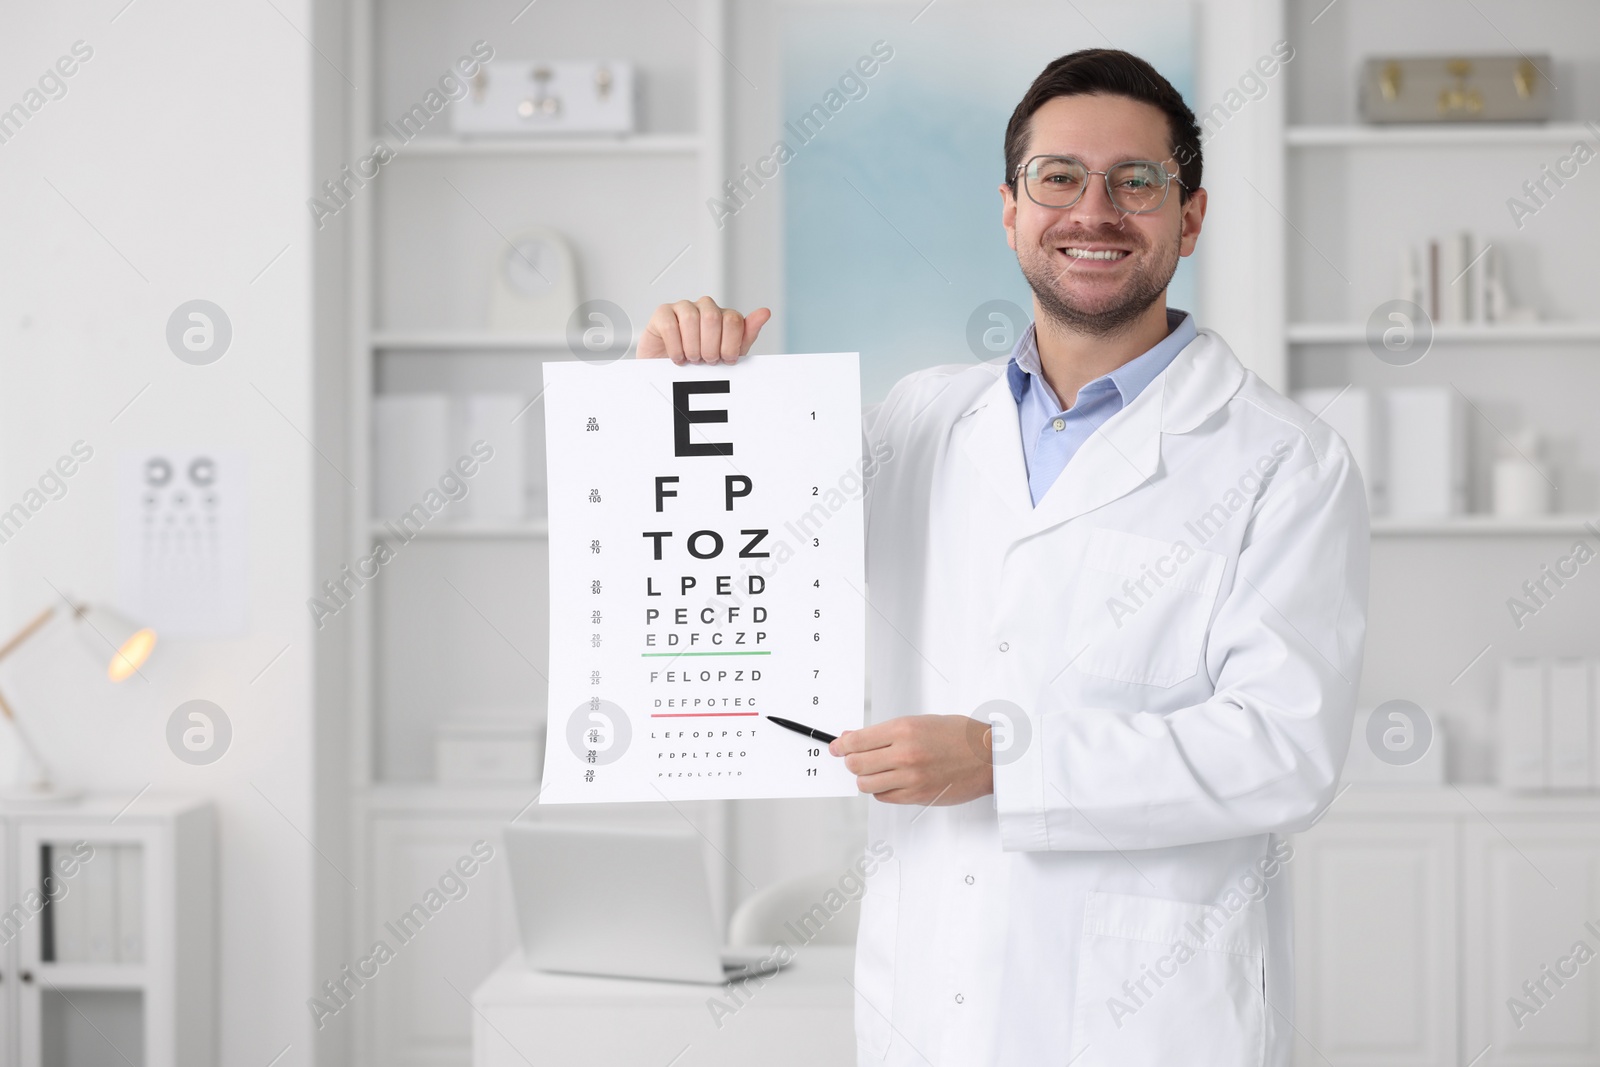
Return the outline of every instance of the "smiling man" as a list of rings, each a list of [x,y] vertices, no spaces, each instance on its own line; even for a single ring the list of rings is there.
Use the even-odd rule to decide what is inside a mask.
[[[856,954],[856,1028],[859,1063],[1107,1067],[1288,1065],[1293,1041],[1291,921],[1285,871],[1294,853],[1285,835],[1308,828],[1332,800],[1350,735],[1366,618],[1368,529],[1364,490],[1343,441],[1246,370],[1222,340],[1164,299],[1179,258],[1193,253],[1206,211],[1198,127],[1190,108],[1153,67],[1126,52],[1092,49],[1054,60],[1028,89],[1005,130],[1001,223],[1034,295],[1034,322],[1005,362],[937,367],[907,376],[864,418],[868,448],[887,441],[895,460],[878,466],[866,498],[872,722],[829,746],[873,797],[869,834],[895,850],[867,885]],[[746,317],[705,298],[658,307],[640,341],[640,356],[710,364],[736,362],[771,315],[764,307]]]

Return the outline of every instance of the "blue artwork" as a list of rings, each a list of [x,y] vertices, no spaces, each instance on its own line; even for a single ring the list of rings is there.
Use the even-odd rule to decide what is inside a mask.
[[[784,151],[776,155],[785,195],[786,351],[861,351],[863,402],[874,403],[905,373],[921,367],[976,359],[966,341],[969,317],[987,300],[1008,300],[1031,314],[1031,294],[1005,238],[1000,216],[1004,126],[1027,87],[1050,60],[1083,47],[1117,47],[1148,59],[1193,105],[1192,18],[1187,3],[963,6],[934,3],[918,13],[919,5],[794,5],[782,8]],[[1169,291],[1169,305],[1194,309],[1192,265],[1184,259]]]

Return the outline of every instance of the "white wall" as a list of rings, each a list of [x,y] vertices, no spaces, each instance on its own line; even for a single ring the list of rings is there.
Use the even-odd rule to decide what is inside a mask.
[[[0,36],[0,109],[21,100],[36,78],[81,39],[94,49],[60,99],[47,102],[0,150],[0,454],[0,498],[8,507],[77,438],[91,444],[95,455],[70,481],[67,496],[46,506],[0,549],[0,621],[9,629],[54,600],[56,587],[89,598],[113,598],[116,590],[114,477],[118,450],[152,446],[240,448],[249,463],[249,631],[239,640],[165,641],[139,677],[113,689],[59,630],[26,647],[0,680],[64,779],[132,796],[145,785],[209,793],[220,808],[219,1062],[249,1064],[305,1064],[310,1058],[311,886],[321,861],[301,833],[312,833],[312,635],[304,603],[311,573],[312,476],[320,463],[303,435],[311,433],[311,237],[304,202],[311,166],[308,116],[312,81],[308,0],[247,4],[98,0],[78,5],[12,5]],[[231,750],[211,767],[191,767],[174,758],[164,742],[165,721],[177,704],[198,696],[222,705],[234,725]],[[200,296],[221,305],[233,323],[232,349],[210,367],[183,364],[165,347],[165,321],[176,304]]]

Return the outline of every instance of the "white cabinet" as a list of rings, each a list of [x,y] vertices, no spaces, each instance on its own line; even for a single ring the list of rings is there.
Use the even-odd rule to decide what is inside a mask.
[[[12,918],[12,903],[15,899],[10,827],[4,819],[0,819],[0,890],[6,894],[5,914],[0,916],[0,970],[0,1064],[10,1065],[17,1062],[17,972],[14,966],[14,944],[16,933]]]
[[[128,797],[93,797],[52,808],[0,808],[0,883],[6,898],[0,913],[0,957],[0,1065],[7,1067],[208,1067],[215,1062],[214,838],[212,808],[202,800],[144,794],[130,805]]]
[[[1457,945],[1455,824],[1448,820],[1387,821],[1371,819],[1328,820],[1295,840],[1291,876],[1296,891],[1297,1025],[1304,1039],[1296,1044],[1296,1063],[1414,1067],[1455,1062]]]
[[[1290,872],[1294,891],[1297,977],[1295,1063],[1303,1067],[1594,1067],[1600,1064],[1600,825],[1600,798],[1592,796],[1515,796],[1480,786],[1432,790],[1348,790],[1313,830],[1295,837]],[[1512,997],[1533,1010],[1513,1012]]]
[[[373,983],[367,1042],[371,1063],[400,1067],[435,1067],[464,1064],[470,1059],[471,993],[517,943],[501,832],[506,818],[465,811],[444,818],[394,814],[375,817],[370,825],[373,857],[368,898],[371,909],[355,939],[369,948],[380,938],[396,952]],[[427,908],[425,898],[432,889],[446,902],[419,927],[417,905]],[[471,878],[461,876],[456,864],[467,856],[477,871]],[[483,860],[486,845],[493,857]]]
[[[1600,1062],[1600,857],[1600,825],[1593,820],[1496,818],[1493,825],[1481,820],[1463,827],[1464,984],[1467,994],[1464,1010],[1466,1052],[1469,1057],[1492,1045],[1482,1064],[1551,1067],[1593,1067]]]

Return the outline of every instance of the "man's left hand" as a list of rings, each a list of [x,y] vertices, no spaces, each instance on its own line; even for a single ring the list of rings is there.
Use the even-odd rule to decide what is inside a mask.
[[[950,806],[991,794],[994,788],[989,723],[963,715],[913,715],[887,720],[859,730],[846,731],[828,746],[831,754],[844,757],[846,768],[857,776],[858,789],[888,803]]]

